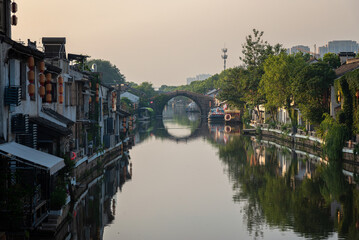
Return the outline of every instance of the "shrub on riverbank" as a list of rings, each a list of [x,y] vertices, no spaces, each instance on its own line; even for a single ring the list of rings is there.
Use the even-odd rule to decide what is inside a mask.
[[[331,161],[338,161],[342,160],[343,154],[342,150],[349,135],[349,131],[345,124],[341,124],[335,121],[329,114],[325,114],[325,118],[320,125],[320,127],[318,130],[318,135],[322,138],[324,142],[323,147],[323,156],[328,158],[330,162]]]

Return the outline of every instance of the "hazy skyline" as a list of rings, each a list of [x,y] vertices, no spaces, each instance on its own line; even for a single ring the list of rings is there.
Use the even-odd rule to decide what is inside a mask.
[[[127,80],[139,83],[145,81],[151,82],[157,87],[163,85],[186,85],[186,78],[205,73],[214,74],[223,71],[223,61],[221,57],[221,49],[225,45],[228,49],[227,68],[241,65],[239,58],[246,36],[252,33],[253,27],[264,32],[264,39],[272,44],[281,43],[285,48],[300,44],[307,45],[313,50],[313,45],[321,46],[332,40],[359,40],[358,24],[359,18],[355,11],[359,8],[359,0],[192,0],[104,0],[100,2],[93,0],[64,0],[60,1],[48,0],[18,0],[18,25],[12,28],[12,37],[16,40],[20,39],[26,42],[28,38],[39,43],[42,37],[67,37],[66,49],[68,53],[85,54],[95,58],[108,60],[118,67]]]

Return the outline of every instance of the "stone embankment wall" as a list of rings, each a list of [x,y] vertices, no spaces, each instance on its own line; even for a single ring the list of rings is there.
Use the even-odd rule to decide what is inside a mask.
[[[76,186],[74,189],[74,201],[86,190],[89,183],[94,179],[101,175],[103,171],[104,166],[115,160],[117,160],[122,157],[122,156],[128,149],[127,143],[122,143],[109,150],[99,153],[84,161],[74,169],[74,175],[76,179]]]
[[[299,130],[297,134],[293,134],[289,132],[282,131],[278,129],[269,129],[267,124],[263,124],[259,126],[261,130],[261,137],[263,140],[272,141],[279,144],[287,147],[294,150],[298,150],[321,157],[322,155],[322,147],[323,141],[316,136],[314,132],[306,132]],[[348,141],[346,145],[343,149],[343,166],[344,170],[354,173],[355,172],[359,172],[359,156],[354,154],[354,150],[355,144]],[[256,135],[258,135],[258,131],[256,131]]]

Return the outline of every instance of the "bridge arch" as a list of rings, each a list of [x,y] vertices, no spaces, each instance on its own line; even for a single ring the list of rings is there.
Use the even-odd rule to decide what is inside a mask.
[[[208,129],[207,121],[206,121],[202,118],[201,117],[199,124],[199,126],[192,132],[188,136],[178,137],[171,135],[166,128],[162,120],[158,121],[155,122],[154,127],[155,131],[154,132],[155,135],[165,139],[179,143],[179,142],[183,142],[187,143],[193,140],[197,139],[201,137],[209,137],[210,133]]]
[[[171,99],[178,96],[183,96],[188,98],[192,100],[196,103],[200,110],[201,114],[201,116],[207,116],[208,112],[210,111],[211,107],[213,107],[215,102],[213,97],[188,91],[177,90],[177,91],[161,94],[153,98],[153,102],[151,105],[155,112],[156,116],[162,117],[162,113],[165,106],[168,102]]]

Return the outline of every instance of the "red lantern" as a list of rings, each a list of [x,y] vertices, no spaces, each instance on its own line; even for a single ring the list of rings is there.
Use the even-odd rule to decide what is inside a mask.
[[[51,73],[47,73],[46,76],[46,80],[48,83],[51,82],[52,77]]]
[[[39,88],[39,94],[42,99],[45,95],[45,88],[42,84]]]
[[[58,84],[61,85],[63,84],[63,80],[62,76],[59,76],[58,79]]]
[[[63,93],[63,86],[61,84],[59,87],[59,94],[62,95]]]
[[[356,94],[355,95],[358,100],[359,97],[359,90],[356,90]]]
[[[59,103],[62,104],[64,100],[64,99],[63,95],[59,95]]]
[[[43,61],[41,61],[39,66],[39,70],[42,74],[45,70],[45,62]]]
[[[28,71],[28,79],[30,83],[33,83],[35,78],[35,74],[33,70],[29,70],[31,71]]]
[[[52,101],[52,96],[49,92],[47,95],[46,93],[46,101],[47,103],[51,103]]]
[[[11,25],[16,26],[18,21],[18,17],[17,19],[16,15],[12,15],[11,20]]]
[[[46,91],[47,93],[51,93],[52,89],[52,85],[49,83],[47,84],[46,85]]]
[[[28,90],[29,96],[34,96],[35,92],[35,85],[32,83],[28,85]]]
[[[42,73],[40,73],[39,78],[39,82],[41,86],[44,86],[45,82],[45,75]]]
[[[34,66],[34,59],[31,55],[28,59],[28,67],[32,70]]]
[[[12,13],[16,13],[18,9],[17,3],[13,2],[12,1],[11,8]]]

